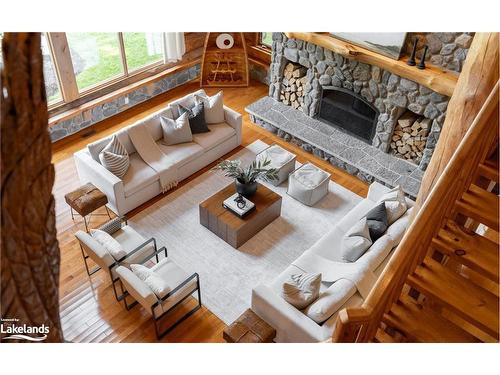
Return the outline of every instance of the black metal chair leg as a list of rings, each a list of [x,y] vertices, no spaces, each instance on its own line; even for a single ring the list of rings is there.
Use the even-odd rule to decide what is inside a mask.
[[[104,206],[107,214],[110,220],[111,218],[108,207],[106,205]]]

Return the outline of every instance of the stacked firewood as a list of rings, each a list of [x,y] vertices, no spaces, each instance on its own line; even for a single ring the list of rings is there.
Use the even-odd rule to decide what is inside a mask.
[[[285,66],[284,77],[281,88],[280,95],[280,100],[285,104],[291,106],[296,109],[301,109],[303,102],[304,89],[307,79],[306,75],[307,69],[301,65],[297,64],[289,63]]]
[[[423,154],[425,147],[432,120],[419,116],[410,111],[406,111],[399,119],[392,136],[390,147],[393,154],[405,159],[419,162]]]

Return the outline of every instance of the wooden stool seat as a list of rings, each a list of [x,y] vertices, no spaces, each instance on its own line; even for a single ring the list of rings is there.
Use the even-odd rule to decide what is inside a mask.
[[[276,330],[263,320],[250,309],[247,309],[236,321],[224,329],[223,337],[227,342],[234,343],[271,343],[276,335]]]

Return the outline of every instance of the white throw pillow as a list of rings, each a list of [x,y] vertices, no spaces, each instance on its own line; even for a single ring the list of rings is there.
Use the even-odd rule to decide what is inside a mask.
[[[92,237],[116,260],[119,260],[128,254],[121,246],[119,242],[115,239],[108,233],[104,231],[96,229],[91,229],[90,232]]]
[[[124,176],[128,169],[130,164],[129,156],[125,148],[115,135],[106,147],[102,151],[99,155],[99,158],[103,166],[118,177],[121,178]]]
[[[197,103],[201,102],[204,104],[204,108],[205,120],[207,124],[216,124],[224,122],[225,118],[224,114],[223,101],[223,92],[219,91],[216,95],[210,97],[206,97],[201,95],[195,94],[194,96]]]
[[[286,301],[295,307],[300,310],[306,307],[318,298],[321,282],[322,274],[312,274],[305,273],[301,274],[297,274],[291,275],[290,279],[283,284],[282,296]]]
[[[303,311],[306,315],[317,323],[321,324],[328,319],[342,307],[346,301],[352,296],[352,290],[356,288],[352,282],[346,279],[340,279],[335,282],[326,290],[320,294],[318,299],[316,300]]]
[[[398,219],[387,229],[386,234],[390,236],[393,240],[395,242],[395,246],[400,243],[404,235],[410,224],[410,217],[413,211],[413,207],[411,207]]]
[[[160,118],[163,135],[163,143],[168,146],[182,143],[191,142],[193,139],[188,117],[188,113],[184,113],[175,120],[163,116]]]
[[[341,241],[341,255],[343,260],[347,262],[355,262],[359,257],[363,255],[372,244],[372,241],[370,237],[368,224],[366,217],[365,217],[355,224],[353,226],[344,236]]]
[[[152,270],[142,265],[138,264],[131,264],[130,267],[133,273],[147,285],[155,295],[159,298],[163,298],[170,290],[170,288],[166,281]]]
[[[406,212],[407,206],[405,196],[403,191],[400,186],[397,186],[385,194],[381,197],[377,204],[384,202],[386,207],[388,222],[390,226],[393,223]]]

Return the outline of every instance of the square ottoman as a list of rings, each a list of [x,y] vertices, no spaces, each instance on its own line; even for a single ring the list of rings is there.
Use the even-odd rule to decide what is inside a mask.
[[[267,158],[271,160],[271,167],[278,170],[278,179],[273,181],[269,181],[272,185],[277,186],[287,180],[290,173],[294,171],[295,167],[296,155],[286,150],[278,145],[272,145],[267,148],[259,153],[256,157],[257,161],[262,161]]]
[[[288,194],[295,199],[306,205],[311,206],[316,203],[327,194],[330,177],[330,174],[309,163],[306,163],[292,173],[289,177]]]

